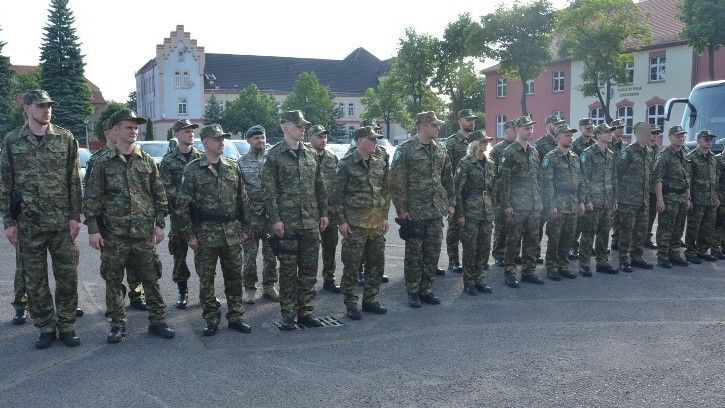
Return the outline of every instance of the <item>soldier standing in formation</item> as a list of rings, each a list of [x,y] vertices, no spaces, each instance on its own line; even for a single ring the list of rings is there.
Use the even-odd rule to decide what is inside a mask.
[[[265,208],[273,233],[279,241],[279,270],[280,304],[282,319],[281,330],[295,330],[295,316],[299,324],[311,327],[318,327],[322,325],[321,321],[312,315],[318,260],[320,231],[324,231],[328,227],[329,221],[327,215],[327,194],[322,177],[318,169],[315,150],[302,143],[305,126],[309,124],[299,109],[282,113],[281,123],[284,139],[270,149],[263,167],[262,180]]]
[[[448,138],[445,143],[446,152],[451,163],[451,166],[454,176],[457,169],[458,164],[462,158],[466,155],[468,146],[471,141],[476,140],[471,137],[474,133],[477,116],[474,114],[472,109],[463,109],[457,115],[458,119],[459,131]],[[462,269],[459,259],[459,243],[461,240],[462,229],[458,224],[454,218],[449,218],[446,236],[446,245],[449,262],[448,269],[448,273],[461,273]]]
[[[138,125],[146,123],[145,119],[137,117],[135,112],[126,109],[115,113],[108,120],[117,137],[117,145],[99,159],[92,169],[84,199],[85,219],[88,229],[90,246],[101,251],[101,276],[106,282],[106,297],[107,315],[111,321],[111,330],[107,337],[108,343],[119,343],[126,332],[127,315],[123,307],[122,281],[125,267],[130,264],[132,270],[137,271],[144,287],[150,322],[148,329],[149,333],[165,338],[172,338],[176,334],[165,322],[164,303],[159,290],[158,280],[161,275],[161,263],[154,247],[165,237],[165,217],[167,213],[167,201],[157,167],[152,158],[135,144],[138,136]],[[99,217],[107,230],[101,235],[98,222]]]
[[[664,268],[671,268],[673,264],[680,266],[687,266],[688,262],[683,258],[679,246],[679,242],[684,232],[686,216],[692,207],[689,177],[687,172],[684,148],[686,132],[681,126],[673,126],[669,130],[670,145],[663,149],[655,165],[653,181],[656,198],[656,209],[659,216],[656,236],[658,265]]]
[[[359,320],[362,316],[358,307],[358,298],[355,294],[355,280],[361,263],[365,263],[365,275],[362,304],[362,311],[378,314],[384,314],[388,311],[376,300],[384,269],[385,235],[389,228],[387,217],[390,203],[388,162],[384,157],[375,154],[378,139],[383,137],[371,127],[360,127],[355,132],[356,148],[338,163],[330,197],[334,216],[339,222],[339,230],[342,238],[341,258],[344,265],[341,284],[347,316],[353,320]]]
[[[486,149],[491,138],[485,135],[470,143],[468,149],[468,154],[460,160],[454,179],[456,196],[456,207],[455,212],[458,226],[462,229],[464,292],[474,297],[480,293],[492,293],[491,288],[484,282],[486,271],[489,267],[488,261],[491,250],[491,234],[494,215],[494,209],[491,200],[494,178],[494,164],[486,155]]]
[[[533,126],[536,122],[527,116],[522,116],[515,121],[516,133],[516,141],[506,149],[501,160],[501,168],[499,172],[500,181],[498,185],[502,187],[502,199],[501,203],[507,222],[506,245],[504,262],[506,286],[516,288],[520,286],[516,276],[515,258],[518,254],[521,241],[522,261],[521,281],[538,284],[544,284],[543,280],[535,274],[536,260],[536,253],[538,246],[538,233],[540,213],[543,208],[539,180],[540,163],[537,150],[530,144],[533,134]]]
[[[335,259],[336,251],[339,238],[338,231],[338,222],[333,213],[329,213],[330,222],[328,228],[320,232],[320,240],[322,256],[322,265],[323,289],[333,293],[341,293],[340,287],[335,283],[334,274],[336,266]],[[313,125],[307,132],[307,138],[310,145],[315,151],[318,165],[318,169],[325,185],[325,189],[329,192],[335,175],[335,171],[339,160],[335,154],[326,149],[328,137],[330,132],[321,125]]]
[[[610,122],[610,127],[613,129],[611,133],[612,139],[608,146],[608,148],[614,153],[615,163],[618,161],[621,151],[624,147],[623,136],[625,129],[625,123],[621,120],[617,119]],[[615,209],[613,216],[612,223],[612,244],[611,246],[612,250],[619,251],[619,224],[617,212]]]
[[[67,346],[72,347],[80,345],[80,340],[75,331],[76,312],[78,300],[77,284],[79,251],[74,241],[80,230],[81,196],[81,182],[79,172],[78,145],[71,132],[50,123],[54,102],[44,90],[34,90],[26,93],[23,98],[23,106],[27,121],[24,126],[4,139],[0,161],[0,212],[4,221],[5,235],[9,242],[18,249],[20,256],[20,269],[24,275],[30,314],[40,333],[35,345],[39,350],[50,346],[57,336]],[[51,257],[55,282],[55,297],[51,294],[48,281],[48,252]]]
[[[270,230],[270,226],[265,211],[261,175],[263,166],[266,160],[266,130],[260,125],[254,125],[245,132],[245,137],[250,147],[249,151],[238,159],[238,163],[245,185],[250,207],[250,227],[248,239],[244,242],[243,265],[243,272],[244,288],[243,301],[248,304],[253,304],[255,300],[256,285],[258,280],[257,267],[257,257],[260,240],[262,244],[262,275],[263,297],[273,301],[279,301],[279,295],[275,287],[278,280],[277,261],[266,238]]]
[[[159,171],[168,202],[171,224],[171,228],[168,239],[168,249],[173,258],[172,280],[177,284],[179,294],[175,306],[180,309],[185,309],[188,301],[188,280],[190,276],[190,270],[186,263],[188,248],[187,239],[180,233],[181,221],[176,208],[177,204],[178,191],[182,183],[184,167],[190,162],[200,157],[200,153],[193,147],[194,135],[194,129],[198,128],[199,124],[193,124],[187,119],[175,122],[171,128],[177,140],[177,145],[164,156],[159,165]]]
[[[200,137],[204,147],[203,156],[190,162],[184,169],[183,180],[177,198],[177,215],[180,225],[180,232],[194,252],[195,269],[200,279],[200,298],[203,310],[202,315],[206,323],[202,330],[203,335],[212,336],[216,334],[221,316],[219,300],[215,296],[214,285],[217,259],[221,266],[227,303],[227,311],[226,318],[230,329],[243,333],[251,333],[251,328],[242,318],[244,311],[242,299],[243,288],[241,268],[242,254],[241,248],[248,236],[249,225],[248,202],[240,169],[236,163],[222,156],[224,149],[224,139],[231,137],[217,124],[211,124],[201,128]]]
[[[539,155],[539,162],[543,163],[544,156],[557,148],[556,131],[559,126],[566,123],[556,115],[550,115],[545,120],[545,126],[546,134],[537,140],[534,145]],[[541,257],[541,241],[543,238],[544,226],[549,218],[548,210],[544,208],[541,213],[539,228],[539,242],[538,246],[539,252],[537,255],[537,263],[543,263],[543,259]]]
[[[716,220],[716,231],[717,235],[716,240],[716,245],[711,252],[711,254],[720,260],[725,259],[725,151],[715,156],[718,164],[718,197],[720,202],[717,213]]]
[[[643,246],[648,249],[657,249],[657,247],[652,240],[653,236],[653,230],[654,222],[657,217],[657,198],[655,190],[655,182],[654,179],[650,181],[650,196],[648,210],[648,218],[647,235]],[[659,157],[659,146],[656,139],[661,135],[662,130],[659,126],[655,126],[652,131],[654,137],[651,140],[649,146],[651,150],[652,162],[656,164]],[[655,174],[653,170],[652,176],[653,178]],[[659,227],[659,220],[658,222],[658,229]]]
[[[405,248],[404,271],[410,307],[417,308],[421,306],[421,302],[436,305],[442,301],[433,294],[432,286],[439,258],[442,238],[442,216],[453,216],[455,200],[450,161],[444,149],[436,139],[442,122],[438,119],[433,111],[417,113],[416,120],[417,136],[401,144],[395,152],[391,168],[391,194],[399,219],[408,220],[414,227],[414,236],[406,239]]]
[[[687,171],[690,177],[691,185],[690,191],[692,202],[692,210],[687,219],[687,229],[685,239],[686,247],[685,254],[687,261],[691,263],[700,264],[702,260],[714,262],[718,259],[709,253],[710,249],[718,247],[715,228],[717,208],[720,203],[718,195],[717,164],[715,156],[710,150],[715,136],[710,130],[703,130],[696,134],[697,147],[686,156],[687,162]]]
[[[500,267],[504,266],[504,256],[506,240],[506,219],[502,206],[501,208],[503,186],[500,182],[499,172],[501,165],[501,159],[505,150],[516,140],[516,129],[513,121],[507,121],[504,125],[504,139],[499,142],[491,149],[490,158],[493,162],[494,168],[494,179],[492,204],[495,208],[493,241],[492,253],[496,266]]]
[[[548,216],[546,233],[548,237],[546,259],[545,258],[547,278],[557,281],[563,278],[572,279],[576,278],[575,274],[568,270],[568,260],[567,256],[577,225],[577,219],[584,214],[585,210],[580,183],[581,171],[578,155],[570,151],[572,143],[572,137],[576,130],[565,124],[559,126],[556,131],[557,149],[551,151],[545,155],[541,167],[542,195],[544,206]]]
[[[583,198],[586,208],[586,216],[579,221],[583,223],[579,257],[579,274],[588,277],[592,275],[590,265],[592,246],[596,238],[596,245],[594,249],[596,260],[596,271],[602,273],[615,274],[619,272],[609,264],[607,254],[608,244],[613,215],[617,208],[616,198],[617,194],[616,160],[614,153],[607,147],[611,142],[613,128],[605,123],[598,125],[594,132],[596,143],[583,151],[580,160],[582,170]]]
[[[580,136],[572,143],[571,150],[574,153],[579,157],[585,149],[595,144],[593,138],[594,124],[591,118],[583,118],[578,121]],[[575,232],[573,241],[568,256],[571,259],[576,259],[579,255],[579,238],[581,234],[583,225],[582,223],[578,223]]]

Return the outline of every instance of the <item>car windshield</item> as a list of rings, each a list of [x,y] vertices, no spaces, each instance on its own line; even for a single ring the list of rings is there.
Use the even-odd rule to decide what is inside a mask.
[[[91,154],[89,150],[85,148],[80,148],[78,149],[80,165],[81,168],[85,168],[87,167],[87,163],[89,160],[91,156]]]
[[[392,143],[389,140],[385,138],[382,138],[377,140],[377,144],[380,146],[387,147],[393,147]]]
[[[237,149],[239,153],[240,156],[245,154],[250,150],[250,146],[248,142],[244,140],[234,140],[233,143]]]
[[[706,129],[711,130],[716,136],[717,140],[725,138],[725,99],[725,84],[721,84],[717,86],[705,87],[694,91],[690,96],[689,101],[694,106],[697,111],[697,115],[694,120],[690,118],[691,112],[689,106],[686,107],[681,126],[688,130],[687,141],[695,141],[697,132]]]
[[[348,145],[342,144],[327,144],[326,148],[332,151],[338,158],[342,158],[346,154],[350,147]]]
[[[163,157],[168,151],[168,145],[165,143],[144,143],[139,145],[141,149],[152,157]]]
[[[239,157],[239,153],[237,149],[234,144],[229,141],[225,141],[224,145],[224,149],[223,156],[229,159],[236,161]],[[201,152],[204,152],[204,147],[201,140],[194,140],[194,147]]]

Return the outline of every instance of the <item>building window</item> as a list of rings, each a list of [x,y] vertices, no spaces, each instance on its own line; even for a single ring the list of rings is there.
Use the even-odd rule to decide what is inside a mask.
[[[628,72],[627,76],[628,80],[627,84],[632,84],[634,81],[634,64],[633,62],[629,62],[625,64],[625,68]]]
[[[650,57],[650,71],[649,80],[652,82],[660,81],[664,81],[666,76],[666,57],[663,55],[660,56]]]
[[[534,81],[533,79],[531,80],[526,81],[526,94],[529,95],[533,95],[535,90],[534,85]]]
[[[595,108],[590,111],[590,117],[592,120],[595,126],[596,126],[605,122],[605,117],[604,112],[602,108]]]
[[[623,106],[618,109],[617,114],[617,118],[623,121],[625,125],[625,129],[624,133],[627,135],[632,135],[633,117],[633,108],[630,106]]]
[[[503,114],[499,114],[496,118],[496,137],[497,139],[501,139],[505,137],[505,131],[504,126],[507,120],[505,115]]]
[[[354,105],[353,103],[349,103],[348,106],[348,117],[354,117],[355,114]]]
[[[563,112],[559,110],[556,110],[552,112],[552,115],[556,117],[561,120],[565,120],[565,117],[564,112]]]
[[[185,98],[183,98],[179,100],[178,107],[178,114],[181,115],[187,115],[187,99]]]
[[[563,92],[565,89],[565,75],[563,71],[553,72],[553,81],[552,86],[553,92]]]
[[[664,105],[656,104],[648,107],[648,123],[652,124],[656,124],[660,129],[664,129],[665,121],[664,109]]]
[[[183,72],[181,79],[181,88],[189,88],[189,76],[188,72]]]
[[[339,109],[341,117],[344,117],[345,114],[344,103],[339,103]]]
[[[354,139],[355,127],[353,126],[349,126],[348,130],[348,134],[350,139]]]
[[[181,79],[180,74],[177,70],[174,74],[174,78],[173,83],[174,88],[178,88],[180,87]]]
[[[507,88],[506,80],[502,78],[498,78],[500,79],[497,79],[497,97],[501,98],[506,97],[507,92],[506,88]]]

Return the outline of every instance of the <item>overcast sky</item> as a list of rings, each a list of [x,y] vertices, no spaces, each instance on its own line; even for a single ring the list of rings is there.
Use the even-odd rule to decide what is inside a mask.
[[[155,55],[155,48],[180,23],[207,52],[334,59],[342,59],[357,47],[363,47],[379,58],[386,59],[395,56],[398,42],[406,27],[414,27],[418,33],[427,33],[440,37],[446,25],[467,11],[476,19],[496,8],[497,1],[449,0],[428,2],[404,0],[312,1],[294,1],[282,0],[247,2],[236,2],[216,0],[136,0],[110,1],[98,0],[69,0],[76,20],[75,26],[86,62],[86,77],[100,87],[106,99],[124,102],[135,86],[134,72]],[[16,65],[37,65],[39,59],[42,30],[46,23],[49,0],[5,0],[0,15],[0,40],[8,43],[2,51]],[[567,0],[553,0],[554,7],[562,7]]]

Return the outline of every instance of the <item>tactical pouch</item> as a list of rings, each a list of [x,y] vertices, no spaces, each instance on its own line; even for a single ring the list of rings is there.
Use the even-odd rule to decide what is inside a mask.
[[[413,220],[407,219],[396,218],[395,222],[400,226],[399,233],[400,238],[404,240],[418,238],[420,234],[419,233],[416,228],[416,224]]]
[[[268,234],[267,238],[266,238],[274,255],[277,257],[281,255],[296,255],[298,252],[298,243],[296,234],[286,234],[281,238],[274,234]]]
[[[279,244],[280,242],[280,238],[274,234],[267,234],[267,237],[265,238],[269,245],[272,252],[275,257],[279,256],[280,252],[280,248]]]
[[[10,211],[12,220],[17,220],[19,215],[21,211],[21,205],[23,201],[22,193],[18,192],[14,187],[10,193]]]

